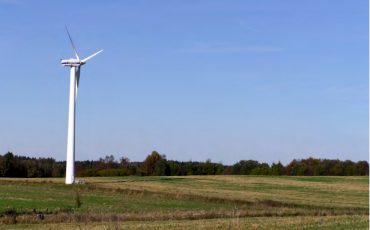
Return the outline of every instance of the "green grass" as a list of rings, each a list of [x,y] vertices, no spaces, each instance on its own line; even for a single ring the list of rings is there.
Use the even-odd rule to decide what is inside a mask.
[[[41,211],[45,211],[54,212],[65,209],[70,209],[76,212],[100,212],[108,210],[112,213],[132,212],[143,211],[160,211],[213,209],[222,208],[231,208],[232,204],[225,203],[219,204],[202,201],[193,201],[160,197],[149,194],[138,194],[122,193],[115,191],[95,189],[90,189],[88,185],[68,186],[61,184],[39,183],[20,183],[12,184],[1,184],[0,195],[0,213],[10,209],[14,209],[19,213],[30,212],[34,209]],[[75,198],[76,194],[76,190],[79,190],[82,204],[80,208],[76,208],[76,203]]]
[[[40,222],[51,228],[58,226],[62,222],[71,222],[71,225],[63,225],[63,228],[76,228],[80,223],[91,222],[88,228],[103,228],[98,223],[103,223],[112,228],[123,225],[133,229],[140,229],[151,228],[155,229],[172,228],[187,229],[202,226],[207,229],[218,228],[228,228],[230,221],[235,224],[230,227],[253,228],[253,226],[264,229],[274,228],[278,229],[291,224],[291,228],[299,228],[303,226],[307,229],[316,229],[321,226],[330,229],[346,229],[350,226],[354,226],[358,229],[367,228],[369,203],[368,188],[369,182],[367,177],[314,177],[238,176],[189,176],[185,177],[125,177],[83,178],[85,184],[66,186],[62,178],[40,179],[14,179],[6,178],[0,179],[0,215],[0,223],[13,223],[17,221],[18,225],[5,225],[15,227],[30,223],[36,224],[28,227],[41,227]],[[78,191],[82,205],[77,207],[75,196]],[[38,213],[45,215],[44,220],[39,220],[34,216]],[[279,225],[282,220],[286,225]],[[15,217],[11,212],[16,212]],[[130,220],[127,224],[124,220]],[[155,222],[146,222],[150,220]]]

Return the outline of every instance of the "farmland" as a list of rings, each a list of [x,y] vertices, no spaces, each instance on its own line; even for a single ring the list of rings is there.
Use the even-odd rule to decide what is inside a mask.
[[[107,177],[81,178],[84,183],[66,187],[62,178],[30,179],[14,179],[6,178],[0,179],[0,221],[6,229],[21,229],[25,227],[37,229],[43,228],[48,229],[58,228],[73,229],[80,228],[91,229],[110,228],[114,229],[123,227],[130,229],[161,229],[165,228],[188,229],[200,228],[205,229],[223,228],[240,229],[244,228],[259,229],[271,229],[300,228],[304,226],[309,229],[325,228],[330,229],[347,228],[368,229],[368,177],[301,177],[273,176],[181,176],[177,177]]]

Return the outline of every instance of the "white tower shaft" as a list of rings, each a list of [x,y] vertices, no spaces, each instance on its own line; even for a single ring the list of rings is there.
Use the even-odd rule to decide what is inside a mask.
[[[66,178],[65,183],[68,184],[73,184],[75,180],[75,174],[74,176],[75,169],[74,165],[75,159],[75,115],[77,87],[76,82],[76,68],[75,66],[71,66],[70,71],[70,86],[69,103],[68,126],[67,148],[66,173]],[[81,67],[76,67],[79,68]]]
[[[70,40],[76,58],[62,59],[61,61],[61,65],[70,67],[70,85],[69,102],[68,125],[67,147],[66,168],[66,175],[65,184],[73,184],[75,181],[75,122],[75,118],[76,100],[80,77],[80,72],[81,66],[85,64],[89,60],[104,50],[101,50],[81,60],[74,45],[71,37],[66,26],[66,31]]]

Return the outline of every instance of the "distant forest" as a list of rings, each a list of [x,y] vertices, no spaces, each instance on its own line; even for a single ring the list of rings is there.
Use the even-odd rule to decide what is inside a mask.
[[[367,161],[361,161],[355,162],[348,160],[344,161],[336,160],[307,158],[309,159],[292,160],[289,164],[284,165],[279,162],[271,165],[252,160],[242,160],[232,165],[224,165],[220,163],[215,163],[210,160],[203,162],[197,162],[193,161],[183,162],[167,160],[165,155],[162,155],[154,151],[142,162],[130,162],[129,158],[123,157],[117,160],[111,155],[105,157],[95,161],[76,161],[76,173],[77,177],[107,176],[127,176],[131,175],[144,176],[172,176],[195,175],[276,175],[299,176],[364,176],[369,175],[369,165]],[[65,161],[57,161],[52,158],[33,158],[15,155],[9,152],[4,155],[0,155],[0,177],[65,177]]]

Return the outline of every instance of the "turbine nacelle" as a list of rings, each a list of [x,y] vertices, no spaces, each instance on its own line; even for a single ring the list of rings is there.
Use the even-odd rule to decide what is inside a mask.
[[[61,59],[61,64],[64,66],[77,67],[85,64],[85,62],[80,61],[82,60],[76,59],[71,58],[69,59]]]
[[[88,60],[92,58],[104,50],[101,50],[93,54],[82,60],[81,60],[78,58],[62,59],[61,60],[61,64],[64,66],[76,67],[84,65]],[[76,56],[78,56],[77,54]]]

